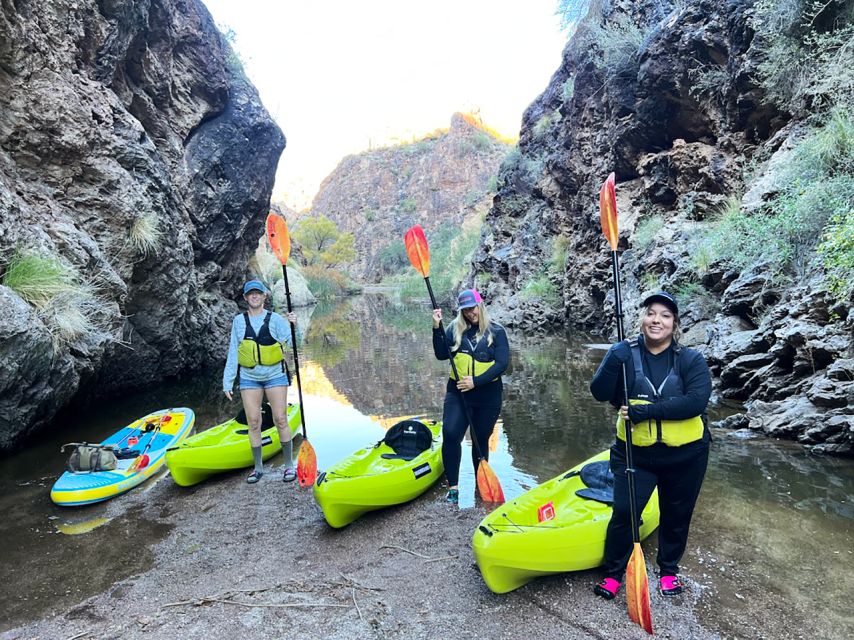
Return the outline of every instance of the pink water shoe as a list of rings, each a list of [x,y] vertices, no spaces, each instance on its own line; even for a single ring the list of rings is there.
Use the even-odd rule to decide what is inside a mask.
[[[620,582],[612,578],[606,578],[600,583],[594,586],[594,593],[602,597],[607,600],[611,600],[614,599],[621,586]]]
[[[659,580],[659,590],[662,596],[674,596],[683,592],[684,588],[683,584],[677,576],[662,576]]]

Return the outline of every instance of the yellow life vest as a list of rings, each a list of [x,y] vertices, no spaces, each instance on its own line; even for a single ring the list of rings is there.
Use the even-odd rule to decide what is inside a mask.
[[[282,345],[271,336],[269,325],[272,313],[268,311],[257,336],[252,328],[249,320],[248,313],[244,313],[245,329],[244,337],[238,345],[238,363],[240,367],[253,368],[259,365],[268,366],[277,364],[284,361],[284,353]]]
[[[454,368],[455,367],[459,377],[471,376],[474,377],[484,373],[495,364],[495,360],[483,361],[477,360],[475,355],[478,343],[474,344],[464,335],[459,351],[453,357],[454,366],[452,367],[449,375],[452,380],[456,380],[460,379],[454,375]],[[482,341],[486,336],[481,336]]]
[[[661,426],[661,441],[668,446],[679,446],[702,439],[704,431],[704,425],[701,415],[685,420],[660,420]],[[636,446],[645,447],[659,442],[658,433],[658,421],[654,419],[649,420],[632,426],[632,444]],[[616,425],[617,431],[617,436],[620,440],[625,441],[625,422],[619,414]],[[630,399],[630,404],[650,404],[650,401]]]
[[[652,419],[632,426],[632,445],[643,447],[661,442],[668,446],[679,446],[699,440],[703,437],[705,428],[703,417],[699,415],[685,420],[666,420]],[[656,401],[664,397],[669,397],[682,392],[682,381],[677,373],[680,365],[681,347],[675,346],[673,364],[663,383],[656,389],[644,372],[639,342],[633,340],[630,345],[634,367],[634,386],[629,395],[629,403],[633,405],[648,404],[653,403],[645,398],[651,397]],[[618,439],[625,441],[625,422],[618,413],[616,426]]]

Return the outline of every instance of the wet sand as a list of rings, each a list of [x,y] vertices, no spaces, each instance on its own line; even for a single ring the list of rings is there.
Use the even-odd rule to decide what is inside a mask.
[[[487,510],[481,506],[460,510],[444,503],[444,493],[439,484],[409,505],[367,515],[343,530],[334,530],[327,526],[310,490],[281,482],[279,470],[269,468],[259,485],[246,485],[241,474],[228,475],[186,491],[165,479],[146,492],[131,493],[110,506],[117,518],[143,506],[152,523],[171,530],[147,549],[154,557],[151,569],[117,582],[100,594],[0,635],[5,640],[23,638],[259,638],[570,638],[625,639],[649,637],[628,620],[624,595],[609,603],[593,595],[590,588],[600,575],[596,571],[561,575],[535,581],[511,594],[495,595],[483,584],[470,548],[471,534]],[[662,638],[844,638],[847,632],[763,584],[763,578],[742,570],[735,542],[715,535],[714,523],[697,520],[683,568],[688,592],[670,600],[651,592],[655,636]],[[655,557],[655,535],[643,546],[648,563]],[[696,540],[714,540],[698,551]]]

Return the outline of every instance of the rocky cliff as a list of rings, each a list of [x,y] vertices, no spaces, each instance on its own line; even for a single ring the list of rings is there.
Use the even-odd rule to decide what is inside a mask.
[[[607,174],[616,172],[624,301],[631,326],[642,296],[661,288],[673,290],[682,301],[686,341],[703,349],[715,376],[718,396],[747,402],[747,410],[727,423],[797,439],[822,451],[854,455],[854,317],[851,296],[832,296],[816,260],[792,259],[787,271],[773,271],[774,252],[804,249],[769,241],[766,255],[740,265],[710,255],[702,240],[727,208],[747,224],[774,223],[768,204],[782,191],[779,178],[795,147],[813,129],[819,94],[808,95],[809,109],[780,103],[760,72],[770,58],[768,40],[782,34],[776,23],[757,30],[753,0],[665,2],[591,2],[589,14],[566,47],[562,63],[546,89],[525,112],[518,153],[504,164],[472,275],[488,282],[483,291],[502,321],[536,327],[563,323],[612,335],[615,322],[609,255],[598,221],[598,191]],[[812,43],[836,37],[841,44],[830,50],[833,56],[850,56],[851,5],[832,1],[815,5],[816,14],[799,23],[814,30]],[[813,243],[825,231],[809,228],[810,212],[798,219]],[[800,81],[811,73],[808,64],[792,71]],[[851,145],[845,123],[837,145]],[[841,157],[851,157],[851,146],[842,150]],[[742,233],[732,225],[730,236]]]
[[[7,450],[43,425],[72,400],[102,398],[221,360],[239,285],[260,236],[284,139],[245,77],[240,64],[199,0],[59,0],[48,2],[4,1],[0,10],[0,254],[4,259],[0,279],[0,450]]]
[[[324,215],[335,222],[341,230],[353,233],[355,238],[356,261],[347,267],[353,277],[370,282],[379,281],[383,276],[400,268],[406,262],[402,252],[402,238],[407,229],[414,224],[421,224],[429,235],[443,226],[459,227],[463,221],[490,192],[499,166],[510,148],[470,115],[454,114],[449,130],[438,132],[415,142],[371,151],[346,157],[323,182],[311,206],[310,215]],[[399,251],[388,250],[393,241],[401,247]]]

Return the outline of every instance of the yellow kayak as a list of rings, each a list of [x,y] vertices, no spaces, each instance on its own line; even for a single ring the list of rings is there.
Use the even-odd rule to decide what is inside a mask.
[[[100,444],[119,448],[133,446],[139,455],[118,460],[115,469],[89,472],[64,472],[51,489],[51,501],[62,506],[80,506],[103,501],[130,490],[156,473],[163,466],[165,450],[180,442],[192,429],[195,419],[194,412],[188,408],[176,408],[152,413],[139,419],[108,437]],[[148,463],[140,467],[143,452]]]
[[[234,419],[201,432],[187,439],[177,447],[170,448],[166,453],[166,463],[175,482],[181,486],[192,486],[216,474],[252,466],[253,461],[248,434],[248,427]],[[277,428],[273,426],[262,431],[262,457],[265,461],[278,453],[282,448]],[[301,422],[299,405],[288,404],[288,423],[293,434],[299,430]]]
[[[437,481],[444,472],[441,450],[441,422],[414,419],[401,422],[391,428],[382,442],[374,446],[361,449],[319,474],[314,487],[314,496],[330,526],[341,529],[367,512],[410,501],[425,491]]]
[[[603,563],[605,534],[612,512],[609,504],[577,495],[577,491],[590,494],[590,488],[582,480],[582,471],[588,464],[610,460],[607,450],[497,508],[482,521],[475,531],[472,542],[475,558],[487,586],[495,593],[505,593],[516,589],[537,577],[551,574],[591,569]],[[642,514],[641,539],[647,538],[659,525],[658,493],[656,489]]]

